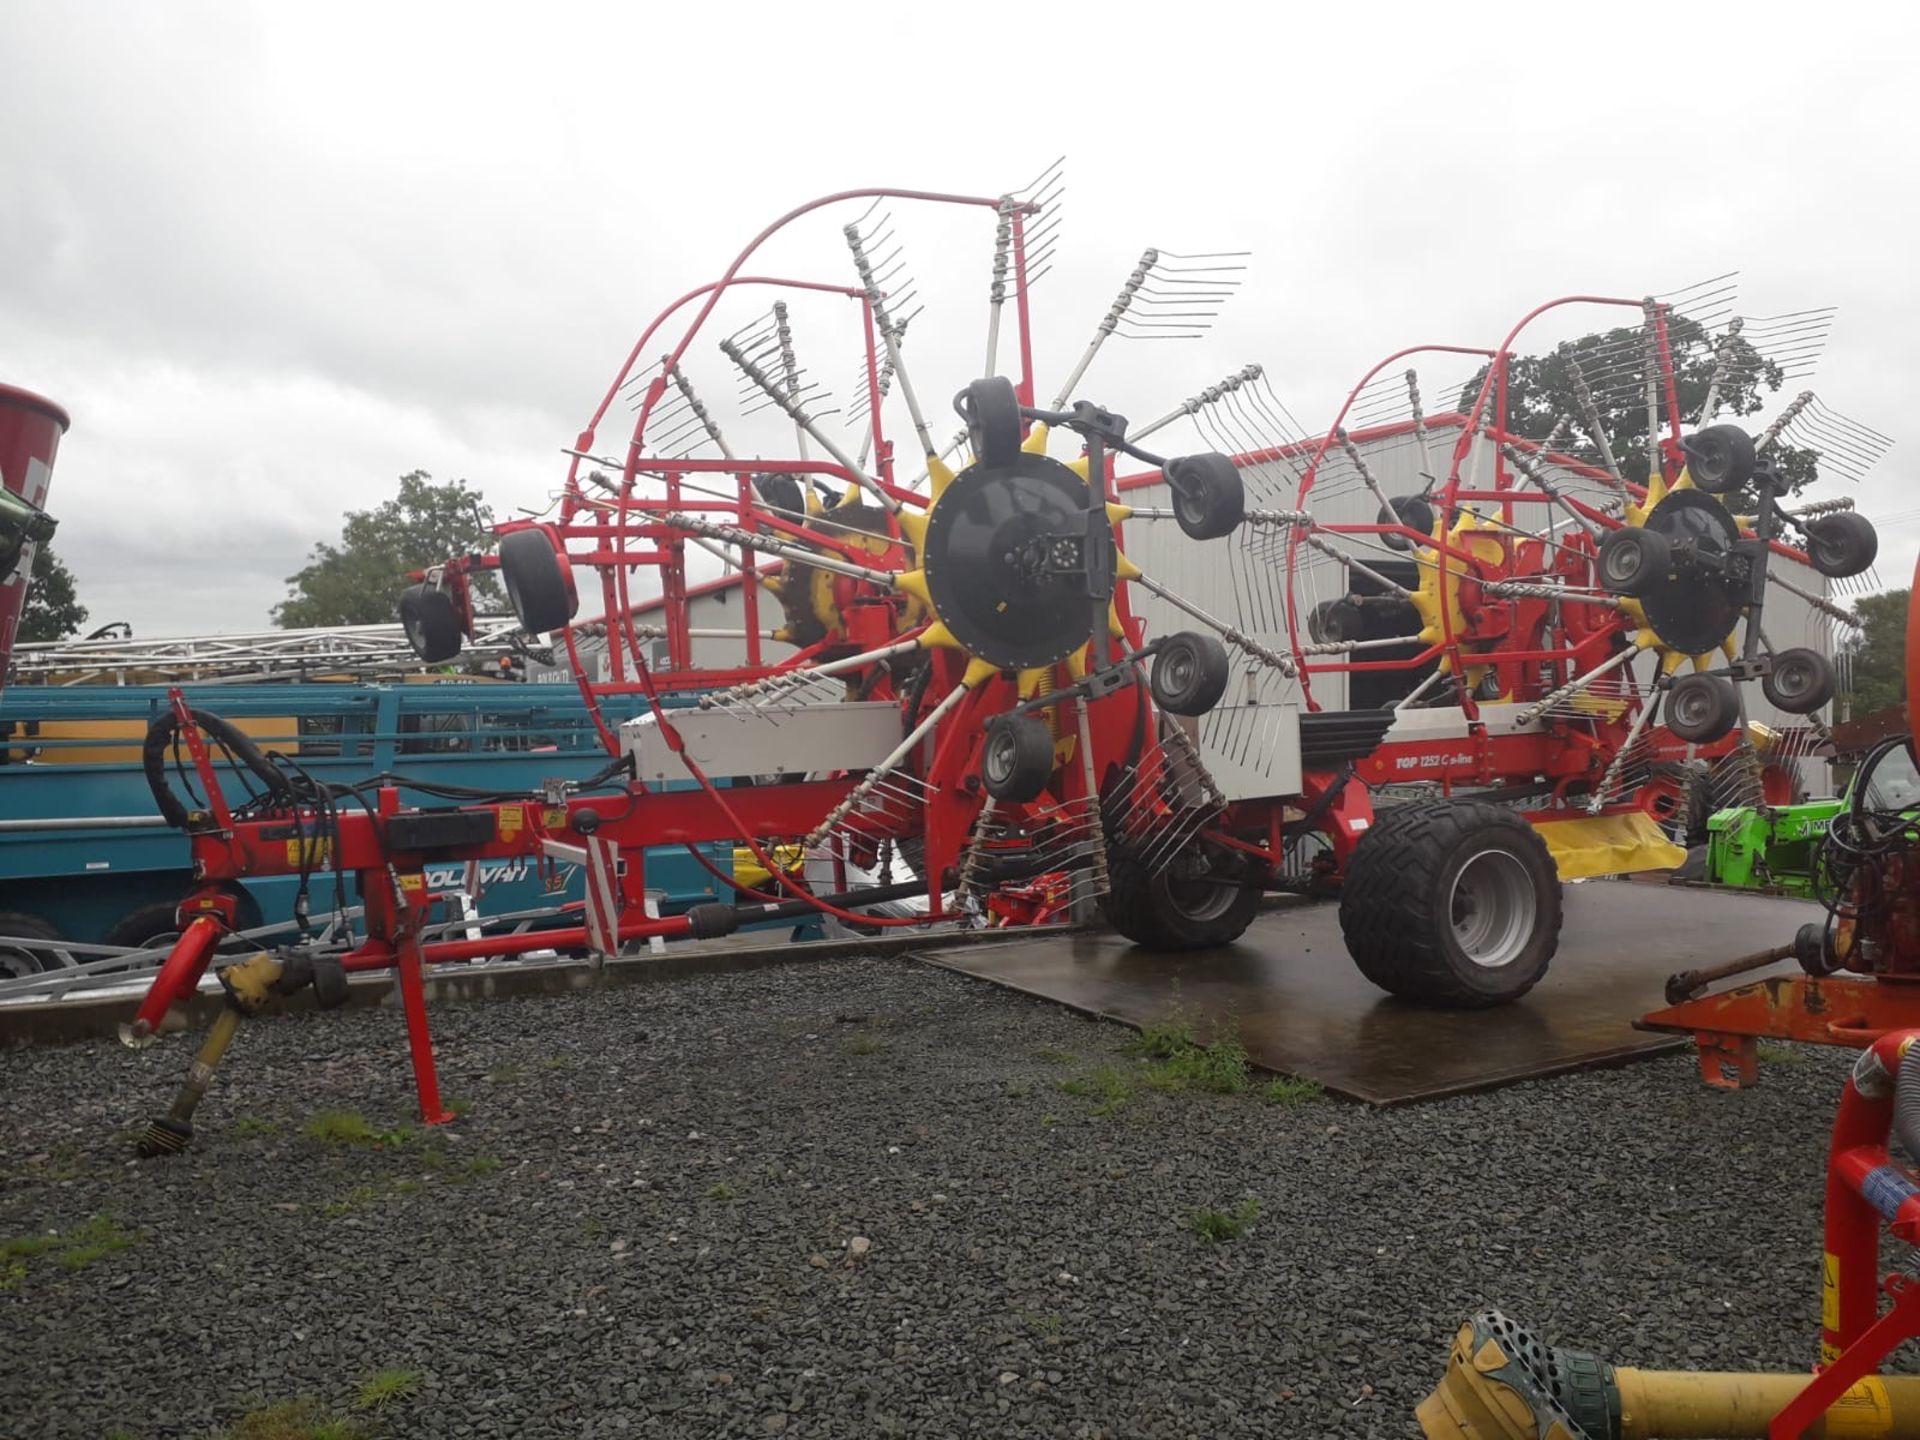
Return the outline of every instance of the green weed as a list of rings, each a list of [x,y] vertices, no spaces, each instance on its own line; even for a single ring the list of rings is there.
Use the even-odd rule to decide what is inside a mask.
[[[248,1412],[215,1440],[364,1440],[366,1431],[356,1422],[329,1417],[314,1400],[303,1398],[278,1403]]]
[[[237,1138],[264,1138],[276,1136],[280,1133],[280,1125],[249,1113],[237,1117],[231,1128],[232,1134]]]
[[[1224,1211],[1204,1207],[1193,1211],[1186,1221],[1186,1226],[1207,1243],[1219,1243],[1239,1238],[1257,1219],[1261,1205],[1256,1197],[1248,1196],[1231,1209]]]
[[[1075,1063],[1079,1057],[1072,1051],[1048,1047],[1036,1050],[1033,1055],[1042,1062],[1052,1065],[1063,1065]]]
[[[738,1198],[738,1192],[734,1186],[727,1182],[723,1181],[710,1186],[705,1193],[706,1199],[718,1202],[729,1203]]]
[[[27,1274],[29,1260],[49,1256],[65,1269],[79,1270],[132,1245],[137,1237],[123,1230],[112,1217],[102,1214],[67,1232],[18,1237],[0,1243],[0,1292],[14,1288]]]
[[[1323,1097],[1323,1088],[1318,1082],[1290,1075],[1277,1075],[1258,1090],[1261,1099],[1270,1104],[1290,1105],[1303,1103]]]
[[[404,1126],[385,1131],[376,1129],[357,1111],[326,1111],[315,1115],[304,1128],[304,1135],[323,1144],[339,1147],[387,1148],[405,1145],[412,1139],[411,1129]]]
[[[1756,1055],[1759,1060],[1770,1063],[1791,1065],[1805,1063],[1805,1055],[1796,1047],[1778,1042],[1762,1040],[1756,1044]]]
[[[887,1048],[885,1043],[879,1036],[865,1033],[855,1035],[845,1042],[843,1048],[847,1054],[854,1056],[865,1056],[882,1052]]]
[[[1203,1047],[1190,1044],[1178,1048],[1148,1067],[1143,1081],[1151,1088],[1169,1092],[1196,1090],[1218,1094],[1242,1093],[1249,1085],[1249,1065],[1245,1049],[1236,1038],[1228,1036]]]
[[[417,1387],[421,1377],[418,1372],[400,1369],[383,1369],[362,1383],[358,1390],[355,1403],[358,1409],[378,1411],[390,1403],[409,1394]]]
[[[1088,1073],[1059,1081],[1057,1088],[1066,1093],[1085,1098],[1098,1099],[1100,1103],[1094,1107],[1093,1113],[1101,1115],[1115,1114],[1128,1100],[1131,1090],[1127,1076],[1114,1065],[1105,1064]]]

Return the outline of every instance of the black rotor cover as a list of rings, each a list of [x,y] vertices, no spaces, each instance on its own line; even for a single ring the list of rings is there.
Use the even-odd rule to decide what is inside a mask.
[[[975,464],[958,473],[930,511],[921,563],[937,616],[967,651],[1000,669],[1015,670],[1054,665],[1085,644],[1092,633],[1093,605],[1084,571],[1104,558],[1106,575],[1112,573],[1113,536],[1100,501],[1100,523],[1088,525],[1089,487],[1071,468],[1045,456],[1021,453],[1008,465]],[[1080,568],[1063,568],[1058,561],[1071,553],[1085,562]],[[1105,556],[1083,554],[1086,543],[1103,547]],[[1045,536],[1073,542],[1064,546],[1044,543]]]
[[[1715,562],[1733,558],[1739,534],[1731,515],[1719,502],[1701,491],[1681,490],[1667,495],[1648,515],[1644,528],[1666,536],[1679,552],[1682,542],[1691,542],[1696,559],[1677,552],[1667,574],[1659,575],[1639,598],[1651,626],[1665,645],[1689,655],[1701,655],[1720,646],[1735,628],[1747,596],[1746,577],[1715,568]]]

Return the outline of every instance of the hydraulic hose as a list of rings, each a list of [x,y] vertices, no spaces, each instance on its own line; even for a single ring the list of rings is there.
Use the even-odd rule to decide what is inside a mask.
[[[1895,1137],[1911,1158],[1920,1159],[1920,1043],[1908,1048],[1901,1061],[1897,1075],[1892,1129]]]

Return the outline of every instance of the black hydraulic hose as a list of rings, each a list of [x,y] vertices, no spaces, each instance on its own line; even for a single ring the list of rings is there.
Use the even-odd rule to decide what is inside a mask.
[[[178,716],[170,709],[150,723],[142,748],[142,767],[160,815],[176,828],[185,829],[191,824],[191,812],[170,787],[166,774],[167,748],[179,730]],[[265,783],[270,795],[288,796],[292,789],[285,775],[269,761],[252,740],[231,723],[210,712],[195,709],[188,711],[194,723]]]

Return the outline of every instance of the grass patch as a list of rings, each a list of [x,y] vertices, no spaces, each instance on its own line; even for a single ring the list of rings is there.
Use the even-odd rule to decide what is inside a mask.
[[[0,1243],[0,1291],[12,1290],[28,1273],[29,1261],[48,1256],[66,1270],[80,1270],[131,1246],[137,1237],[122,1229],[111,1216],[96,1215],[77,1228],[65,1232],[17,1237]]]
[[[738,1198],[738,1192],[734,1186],[727,1182],[723,1181],[710,1186],[705,1193],[705,1198],[712,1201],[730,1203]]]
[[[1039,1049],[1034,1052],[1035,1058],[1050,1065],[1065,1065],[1075,1063],[1079,1058],[1075,1052],[1067,1050],[1048,1047]]]
[[[460,1177],[464,1179],[476,1179],[495,1172],[501,1168],[503,1163],[497,1156],[482,1153],[476,1155],[469,1159],[459,1172]]]
[[[416,1390],[421,1377],[418,1372],[401,1369],[383,1369],[362,1383],[357,1392],[355,1403],[358,1409],[378,1411],[394,1401],[404,1397]]]
[[[367,1433],[357,1422],[332,1417],[314,1400],[303,1398],[281,1402],[250,1411],[217,1436],[215,1440],[364,1440]]]
[[[376,1129],[360,1113],[352,1111],[326,1111],[315,1115],[303,1129],[308,1138],[335,1147],[387,1148],[407,1145],[412,1137],[410,1128],[404,1126],[384,1131]]]
[[[1021,1318],[1024,1324],[1037,1335],[1046,1340],[1057,1340],[1061,1334],[1063,1322],[1061,1316],[1055,1313],[1040,1314],[1036,1312],[1023,1312]]]
[[[1237,1094],[1248,1089],[1250,1071],[1246,1052],[1236,1037],[1225,1037],[1205,1046],[1190,1044],[1178,1048],[1149,1066],[1143,1078],[1150,1088],[1174,1093],[1194,1090],[1217,1094]]]
[[[887,1048],[885,1043],[879,1036],[871,1034],[858,1034],[846,1041],[843,1048],[847,1054],[855,1056],[866,1056],[882,1052]]]
[[[540,1063],[540,1069],[547,1071],[554,1071],[566,1069],[572,1064],[572,1058],[564,1054],[557,1054],[544,1058]]]
[[[1203,1207],[1192,1212],[1186,1222],[1187,1228],[1208,1243],[1219,1243],[1237,1239],[1251,1227],[1259,1215],[1260,1205],[1257,1197],[1247,1196],[1230,1210],[1219,1210]]]
[[[1184,1051],[1198,1048],[1191,1021],[1177,1005],[1161,1018],[1144,1022],[1135,1038],[1126,1048],[1132,1053],[1152,1059],[1168,1059]]]
[[[1756,1046],[1756,1055],[1759,1060],[1775,1064],[1802,1064],[1805,1060],[1804,1054],[1794,1046],[1775,1041],[1760,1040]]]
[[[1101,1115],[1115,1114],[1130,1097],[1131,1087],[1127,1076],[1114,1065],[1105,1064],[1088,1073],[1059,1081],[1056,1087],[1065,1093],[1099,1101],[1092,1112]]]
[[[470,1113],[472,1106],[471,1100],[463,1096],[448,1096],[442,1102],[446,1111],[456,1117],[462,1117]]]
[[[508,1064],[487,1072],[484,1078],[491,1083],[512,1083],[523,1079],[525,1074],[524,1068],[517,1064]]]
[[[238,1138],[264,1138],[276,1136],[280,1133],[280,1125],[249,1113],[238,1117],[232,1124],[231,1133]]]
[[[1259,1097],[1268,1104],[1293,1105],[1321,1098],[1324,1092],[1322,1086],[1317,1082],[1290,1075],[1277,1075],[1259,1089]]]
[[[321,1215],[326,1218],[340,1218],[374,1201],[379,1194],[371,1185],[363,1185],[354,1189],[338,1199],[323,1204],[320,1208]]]

